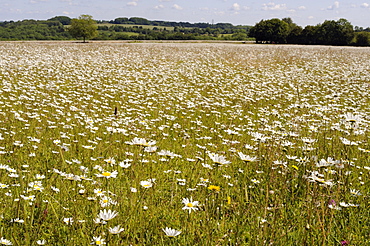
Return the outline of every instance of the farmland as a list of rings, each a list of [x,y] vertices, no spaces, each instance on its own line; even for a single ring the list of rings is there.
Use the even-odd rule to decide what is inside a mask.
[[[84,44],[68,42],[1,42],[0,47],[0,174],[0,243],[7,245],[295,245],[369,245],[369,187],[370,153],[369,128],[370,50],[366,48],[317,46],[263,45],[208,43],[94,43]]]

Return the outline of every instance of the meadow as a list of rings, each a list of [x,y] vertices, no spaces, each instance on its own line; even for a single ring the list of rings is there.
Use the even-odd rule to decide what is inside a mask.
[[[369,245],[369,190],[370,150],[369,131],[370,49],[347,47],[257,45],[210,43],[135,43],[3,42],[0,46],[0,245],[285,245]]]

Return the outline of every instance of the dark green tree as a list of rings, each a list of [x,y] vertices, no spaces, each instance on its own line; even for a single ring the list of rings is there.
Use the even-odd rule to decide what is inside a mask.
[[[286,39],[287,43],[294,44],[302,43],[301,42],[301,35],[303,28],[294,23],[290,17],[287,18],[283,18],[282,21],[286,22],[288,25],[289,29],[289,33]]]
[[[354,45],[359,46],[370,46],[370,32],[358,32],[356,33],[355,34],[355,40]]]
[[[139,17],[132,17],[128,19],[130,20],[129,21],[133,23],[133,24],[142,25],[149,25],[150,23],[147,19]]]
[[[300,36],[301,42],[301,43],[306,44],[315,44],[319,41],[317,41],[318,37],[317,33],[319,28],[319,25],[315,26],[307,25],[302,31]]]
[[[71,21],[71,18],[66,16],[56,16],[50,19],[47,20],[50,21],[58,21],[64,25],[70,25]]]
[[[129,19],[124,17],[119,17],[121,18],[117,18],[112,22],[115,24],[125,24],[129,22]]]
[[[350,22],[349,22],[345,19],[340,19],[337,21],[331,20],[327,20],[323,23],[320,25],[318,25],[317,33],[317,38],[318,44],[331,45],[349,45],[352,40],[354,36],[354,32],[353,27]]]
[[[70,33],[72,37],[77,38],[78,38],[82,37],[85,44],[86,40],[86,39],[90,39],[96,37],[98,34],[96,21],[92,19],[92,15],[82,15],[77,18],[71,20],[71,24],[68,28],[68,32]]]
[[[248,36],[255,37],[257,43],[261,43],[265,42],[270,43],[286,43],[286,39],[289,33],[289,26],[286,22],[276,18],[268,20],[262,20],[253,27],[251,29]]]

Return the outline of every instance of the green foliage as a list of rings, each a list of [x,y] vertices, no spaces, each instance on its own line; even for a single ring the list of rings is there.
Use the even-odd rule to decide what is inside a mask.
[[[26,20],[22,20],[24,21],[12,22],[13,21],[8,22],[4,22],[0,24],[0,40],[61,40],[70,39],[69,33],[65,32],[64,26],[58,21],[46,21]]]
[[[356,32],[355,35],[353,45],[360,46],[370,46],[370,32]]]
[[[71,18],[70,18],[66,16],[57,16],[55,17],[54,17],[50,19],[47,20],[50,21],[57,21],[63,24],[64,25],[70,25],[71,21]]]
[[[289,25],[285,21],[274,18],[275,19],[266,20],[262,20],[253,27],[250,31],[249,35],[256,38],[256,42],[259,43],[264,43],[262,42],[271,43],[286,43],[286,40],[289,34]]]
[[[254,26],[235,26],[230,23],[218,23],[214,24],[204,23],[175,22],[163,21],[153,21],[138,17],[130,17],[132,18],[121,17],[117,18],[112,21],[99,21],[98,26],[89,14],[73,20],[66,16],[56,16],[45,21],[27,20],[15,22],[11,21],[7,22],[0,22],[0,40],[62,40],[76,38],[90,39],[99,40],[253,40],[253,36],[258,43],[274,43],[336,45],[345,45],[368,46],[369,44],[366,32],[370,32],[370,28],[364,28],[356,26],[354,30],[350,22],[344,19],[328,21],[314,26],[307,26],[303,28],[294,23],[291,18],[262,20]]]
[[[317,26],[316,34],[317,36],[317,44],[321,44],[328,45],[326,44],[337,45],[349,45],[352,40],[354,36],[353,26],[348,21],[344,19],[341,19],[337,21],[331,20],[327,20],[323,23],[322,24]]]
[[[95,37],[98,35],[96,21],[92,19],[92,16],[88,15],[81,15],[79,18],[71,20],[71,24],[68,28],[68,32],[70,33],[72,37],[77,38],[83,37],[83,42],[86,42],[86,39],[90,39]]]
[[[306,26],[304,29],[293,22],[291,18],[284,18],[281,20],[275,18],[270,20],[262,20],[253,27],[249,32],[249,36],[255,37],[257,43],[279,43],[302,44],[336,45],[349,45],[353,43],[354,33],[353,27],[350,22],[345,19],[340,19],[337,21],[331,20],[327,20],[323,23],[315,26]],[[360,40],[366,38],[360,36]],[[363,40],[364,45],[367,43]]]

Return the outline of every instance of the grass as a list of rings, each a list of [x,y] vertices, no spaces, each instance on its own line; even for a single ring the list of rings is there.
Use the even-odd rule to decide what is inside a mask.
[[[369,50],[364,48],[284,46],[198,43],[194,44],[148,44],[90,43],[86,45],[67,43],[1,43],[1,45],[0,142],[1,244],[26,245],[100,245],[202,245],[365,245],[369,243],[369,127]],[[179,235],[169,236],[162,230],[167,227],[180,231]],[[119,213],[110,219],[105,216],[107,210]],[[125,230],[113,234],[112,228],[118,225]]]

